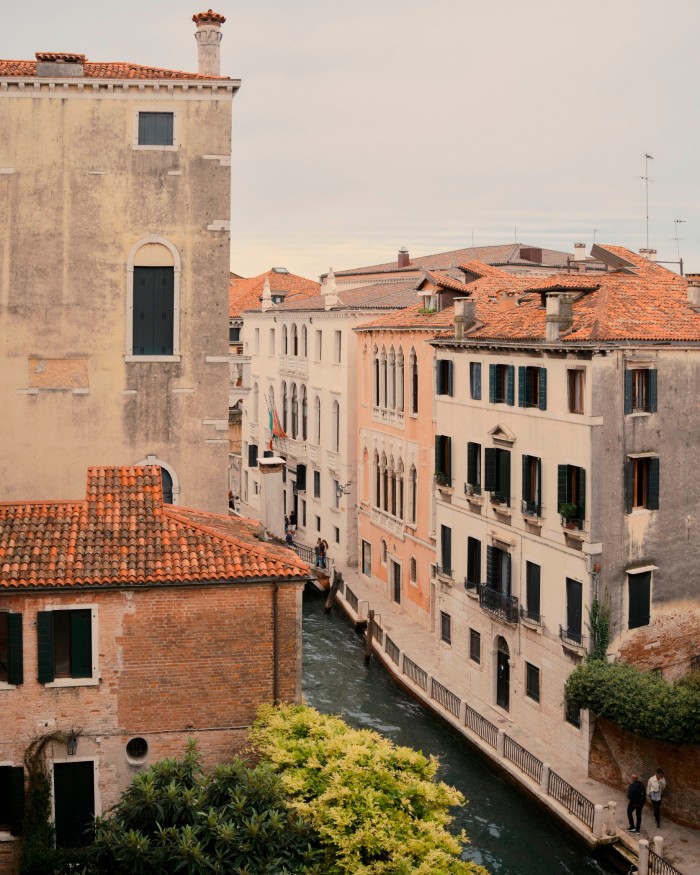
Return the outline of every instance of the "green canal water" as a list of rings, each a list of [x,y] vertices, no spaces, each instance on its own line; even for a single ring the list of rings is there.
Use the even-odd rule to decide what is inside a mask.
[[[336,607],[330,615],[323,614],[323,597],[308,591],[304,597],[304,647],[303,692],[308,703],[324,713],[340,714],[352,726],[374,729],[394,741],[437,756],[441,764],[439,777],[460,790],[468,800],[468,805],[455,810],[455,829],[464,828],[471,839],[462,856],[482,864],[494,875],[599,875],[613,871],[591,857],[586,849],[535,804],[502,778],[496,770],[455,732],[431,715],[398,688],[374,658],[367,667],[363,660],[363,641]]]

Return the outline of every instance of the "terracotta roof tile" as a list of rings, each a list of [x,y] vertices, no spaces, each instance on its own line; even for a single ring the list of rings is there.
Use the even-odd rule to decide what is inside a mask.
[[[157,466],[88,468],[86,500],[73,502],[0,503],[0,589],[43,586],[58,587],[161,584],[203,581],[226,582],[272,577],[300,579],[308,578],[308,567],[286,548],[256,540],[257,523],[164,504],[160,471]]]
[[[424,312],[423,305],[419,303],[407,308],[384,315],[377,319],[359,326],[354,330],[359,331],[374,329],[424,329],[438,331],[452,327],[454,323],[454,308],[450,307],[435,313]]]
[[[83,78],[112,79],[165,79],[228,80],[223,76],[213,76],[196,73],[164,69],[125,62],[104,62],[92,63],[84,60],[83,67]],[[21,78],[36,76],[37,60],[8,60],[0,59],[0,77]],[[52,58],[61,59],[83,57],[75,54],[46,52],[37,54],[43,58],[48,59]]]
[[[291,300],[310,297],[319,295],[320,283],[289,273],[279,273],[272,269],[253,278],[241,278],[231,275],[229,290],[229,318],[238,318],[245,310],[261,310],[261,298],[265,281],[268,278],[272,294],[285,294],[285,303]]]

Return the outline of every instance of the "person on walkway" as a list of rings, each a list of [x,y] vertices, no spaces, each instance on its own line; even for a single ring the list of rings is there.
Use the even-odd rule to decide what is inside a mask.
[[[296,533],[297,520],[296,515],[294,511],[292,511],[289,516],[289,523],[288,527],[292,534]]]
[[[326,556],[328,548],[328,542],[324,539],[319,539],[320,543],[319,545],[320,557],[320,567],[325,569],[327,566]]]
[[[629,824],[628,832],[640,833],[642,811],[646,798],[646,791],[644,785],[639,779],[638,774],[634,773],[630,777],[630,783],[627,789],[627,796],[628,800],[627,813]],[[636,814],[636,825],[633,821],[633,814]]]
[[[319,537],[316,544],[314,548],[315,558],[315,563],[316,567],[322,567],[323,555],[323,543],[321,538]]]
[[[666,786],[666,780],[662,769],[657,768],[655,774],[649,778],[647,786],[647,793],[652,806],[657,827],[660,827],[660,808],[661,802]]]
[[[287,530],[285,536],[285,540],[288,546],[293,546],[294,543],[293,538],[291,531]]]
[[[289,517],[285,514],[284,521],[284,525],[285,531],[286,533],[289,529]]]

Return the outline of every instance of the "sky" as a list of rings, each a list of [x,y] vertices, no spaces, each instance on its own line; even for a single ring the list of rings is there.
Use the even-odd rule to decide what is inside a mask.
[[[515,241],[573,251],[574,242],[619,244],[636,250],[647,245],[646,189],[649,203],[649,244],[663,261],[684,259],[686,272],[700,272],[700,51],[700,4],[695,0],[357,0],[208,0],[207,6],[188,0],[34,0],[4,6],[0,31],[0,58],[31,59],[36,51],[81,52],[91,61],[126,61],[189,71],[198,69],[192,14],[209,6],[226,17],[221,48],[221,73],[243,81],[233,103],[231,269],[244,276],[254,276],[275,265],[313,279],[330,267],[339,270],[393,260],[402,245],[413,255]]]

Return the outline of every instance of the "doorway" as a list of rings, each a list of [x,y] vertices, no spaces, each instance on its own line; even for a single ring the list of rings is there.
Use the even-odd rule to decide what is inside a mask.
[[[497,667],[496,690],[496,704],[500,707],[507,711],[509,710],[510,677],[509,650],[507,643],[503,637],[499,636],[497,640]]]
[[[86,846],[93,841],[94,835],[90,827],[94,825],[95,808],[94,785],[94,762],[91,760],[66,763],[54,763],[54,792],[56,843],[57,847],[72,848]]]
[[[392,560],[392,570],[393,599],[397,604],[401,604],[401,568],[400,564]]]

